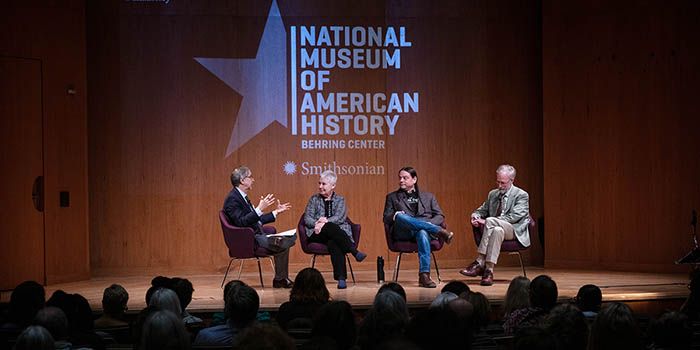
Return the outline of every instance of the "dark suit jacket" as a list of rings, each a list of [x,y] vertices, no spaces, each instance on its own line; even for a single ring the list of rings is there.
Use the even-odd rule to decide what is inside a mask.
[[[415,217],[421,220],[428,221],[440,227],[444,221],[444,216],[435,197],[432,193],[420,191],[420,199]],[[388,194],[386,198],[383,217],[384,224],[393,225],[393,217],[395,212],[399,211],[403,211],[410,215],[411,212],[410,207],[406,201],[407,197],[408,197],[406,192],[402,190],[398,190]]]
[[[258,221],[263,224],[274,222],[275,218],[272,212],[258,216],[256,212],[251,207],[240,193],[237,188],[233,188],[226,197],[224,204],[224,211],[232,225],[239,227],[249,227],[254,229],[256,234],[258,235],[262,234],[260,225],[258,225]]]

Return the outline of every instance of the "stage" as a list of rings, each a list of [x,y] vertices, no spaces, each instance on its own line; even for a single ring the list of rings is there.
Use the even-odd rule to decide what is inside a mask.
[[[688,273],[665,274],[632,272],[592,271],[527,267],[528,277],[533,278],[541,274],[546,274],[552,277],[558,285],[560,302],[567,301],[575,296],[579,287],[585,284],[596,284],[601,288],[604,302],[621,301],[627,303],[638,313],[653,316],[667,309],[677,309],[688,294]],[[442,282],[434,289],[418,288],[417,283],[417,270],[402,269],[398,280],[406,290],[409,308],[420,308],[428,305],[449,280],[464,280],[473,291],[484,293],[491,302],[495,311],[500,309],[510,280],[522,271],[516,267],[497,268],[495,275],[495,285],[488,287],[479,286],[479,278],[467,278],[459,274],[457,269],[441,269]],[[150,285],[151,275],[122,277],[114,276],[97,277],[84,281],[51,285],[47,286],[47,299],[56,290],[60,289],[70,293],[79,293],[88,299],[94,311],[100,311],[103,289],[113,283],[118,283],[125,287],[130,295],[128,306],[130,312],[136,312],[145,306],[144,295]],[[373,271],[355,271],[356,285],[350,279],[346,290],[338,290],[332,280],[332,276],[330,270],[323,270],[331,296],[334,300],[346,300],[356,309],[361,310],[369,308],[379,286],[375,279],[377,274]],[[178,276],[187,278],[193,283],[195,290],[192,301],[187,310],[196,313],[208,313],[223,310],[223,291],[220,287],[223,274],[179,275],[175,274],[170,277]],[[263,276],[266,286],[261,288],[257,272],[243,272],[241,279],[256,289],[261,297],[261,310],[276,311],[280,304],[288,300],[289,289],[272,289],[270,271],[263,269]],[[1,302],[8,302],[10,293],[5,291],[1,295]],[[237,271],[233,269],[229,275],[229,279],[237,278]],[[392,271],[388,270],[386,274],[390,277]],[[438,282],[433,270],[432,277]]]

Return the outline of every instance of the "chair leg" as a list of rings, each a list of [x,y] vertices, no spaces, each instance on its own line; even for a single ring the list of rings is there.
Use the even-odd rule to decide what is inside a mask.
[[[245,260],[246,259],[240,259],[241,262],[240,263],[238,275],[237,279],[240,280],[242,271],[242,267]]]
[[[396,261],[393,279],[394,282],[397,282],[398,280],[400,265],[402,254],[402,252],[400,252],[397,257],[397,261]]]
[[[316,255],[317,254],[313,254],[311,261],[311,268],[314,268],[315,267]]]
[[[434,253],[432,252],[431,251],[432,259],[433,261],[435,266],[438,282],[441,282],[440,274],[438,265],[437,260]]]
[[[232,263],[234,259],[230,259],[228,266],[223,279],[221,284],[221,288],[223,288],[225,282],[229,271]]]
[[[259,272],[259,276],[261,285],[264,290],[264,284],[262,274],[260,260],[260,258],[256,258],[257,263]]]
[[[353,282],[353,284],[356,284],[355,278],[352,266],[350,259],[346,254],[345,256],[349,267],[350,269],[351,275]]]
[[[275,271],[275,269],[274,258],[272,256],[268,256],[268,258],[270,262],[273,272]]]

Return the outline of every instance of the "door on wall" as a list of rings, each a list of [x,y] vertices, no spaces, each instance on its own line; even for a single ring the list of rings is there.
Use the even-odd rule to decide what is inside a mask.
[[[44,223],[43,202],[43,167],[41,69],[41,61],[33,59],[0,56],[0,198],[1,202],[0,207],[0,290],[12,289],[22,281],[33,280],[45,285]]]

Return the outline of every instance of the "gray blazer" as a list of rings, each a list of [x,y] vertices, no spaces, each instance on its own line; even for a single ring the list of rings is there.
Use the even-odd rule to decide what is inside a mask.
[[[315,223],[320,217],[325,216],[325,209],[324,200],[320,194],[314,194],[309,199],[305,210],[304,219],[304,223],[307,229],[306,232],[307,236],[312,236],[315,224]],[[345,203],[344,197],[334,192],[331,198],[333,210],[333,216],[327,218],[329,222],[337,224],[346,234],[354,243],[350,226],[347,222],[347,209]]]
[[[502,215],[496,217],[512,224],[516,238],[522,245],[526,247],[530,246],[530,240],[528,228],[529,220],[529,196],[527,192],[513,185],[504,196],[504,205],[502,209]],[[471,214],[477,214],[483,218],[494,217],[497,215],[499,191],[498,188],[490,191],[485,202]]]
[[[418,205],[416,218],[421,220],[430,222],[438,226],[442,225],[444,221],[444,216],[435,197],[432,193],[420,191],[419,194],[420,200]],[[408,197],[406,192],[402,190],[398,190],[388,194],[386,198],[383,217],[384,224],[393,225],[393,221],[394,213],[398,211],[403,211],[410,215],[411,212],[410,207],[406,201],[407,197]]]

